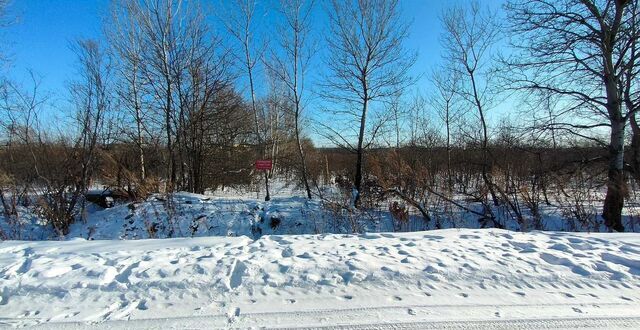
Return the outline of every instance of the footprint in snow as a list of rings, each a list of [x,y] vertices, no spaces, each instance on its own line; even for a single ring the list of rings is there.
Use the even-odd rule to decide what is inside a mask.
[[[139,301],[136,307],[139,310],[148,310],[147,302],[146,300],[142,300],[140,301]]]
[[[234,323],[236,318],[240,316],[240,308],[236,307],[231,309],[227,312],[228,323]]]
[[[281,252],[281,256],[284,258],[287,258],[293,256],[293,252],[290,248],[286,248]]]
[[[244,278],[247,274],[248,269],[246,265],[241,261],[237,261],[229,273],[228,277],[229,283],[229,288],[234,289],[238,287],[242,284]]]

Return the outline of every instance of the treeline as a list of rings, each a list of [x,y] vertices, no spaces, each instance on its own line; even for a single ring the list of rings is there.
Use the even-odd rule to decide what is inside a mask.
[[[16,217],[19,204],[31,203],[36,193],[40,212],[63,235],[84,210],[84,195],[96,182],[123,190],[136,200],[154,192],[188,191],[199,193],[231,185],[266,182],[268,200],[269,180],[278,175],[293,179],[309,198],[327,198],[323,185],[337,183],[345,192],[344,208],[352,211],[373,206],[389,198],[399,199],[431,221],[435,205],[444,209],[458,208],[477,215],[485,222],[501,226],[496,210],[502,210],[525,228],[539,228],[540,216],[539,204],[564,203],[585,186],[589,195],[605,188],[602,215],[607,228],[624,232],[623,209],[635,180],[640,179],[640,131],[636,118],[640,102],[638,86],[638,0],[611,0],[509,1],[496,10],[476,2],[448,6],[440,15],[442,58],[438,67],[418,70],[428,71],[429,85],[422,84],[414,73],[417,54],[405,46],[411,28],[398,0],[350,0],[230,1],[208,6],[198,2],[165,0],[143,1],[113,0],[104,24],[104,40],[78,40],[73,43],[77,66],[69,90],[72,113],[53,111],[35,73],[28,87],[3,78],[0,90],[2,145],[0,149],[0,197],[6,218]],[[272,159],[275,168],[268,173],[253,170],[255,159]],[[311,133],[336,146],[340,152],[314,148]],[[494,109],[508,103],[510,120],[497,121]],[[326,16],[326,36],[321,37],[313,19]],[[259,25],[267,10],[276,17],[268,24]],[[459,201],[460,196],[483,206],[479,210]],[[312,122],[310,110],[321,112]],[[1,13],[10,2],[0,1]]]

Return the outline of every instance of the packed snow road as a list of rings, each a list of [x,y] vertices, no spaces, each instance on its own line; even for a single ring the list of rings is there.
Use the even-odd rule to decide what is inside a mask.
[[[150,328],[294,328],[338,326],[343,329],[416,329],[453,328],[457,329],[622,328],[640,328],[640,234],[594,234],[545,232],[519,233],[500,230],[449,230],[393,234],[265,236],[255,241],[245,237],[225,238],[218,237],[128,241],[97,241],[37,242],[7,241],[0,243],[0,325],[15,327],[32,326],[48,329],[76,329],[91,326],[99,329]]]

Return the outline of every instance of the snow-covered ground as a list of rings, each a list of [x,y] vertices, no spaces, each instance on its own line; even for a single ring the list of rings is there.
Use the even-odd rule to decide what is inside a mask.
[[[189,328],[341,326],[345,328],[394,328],[390,324],[403,323],[398,328],[572,328],[584,326],[611,328],[640,328],[640,233],[604,234],[541,232],[520,233],[494,229],[450,229],[412,233],[345,235],[334,234],[285,236],[265,235],[256,240],[245,237],[207,237],[128,241],[75,239],[63,242],[44,241],[40,242],[6,241],[0,243],[0,324],[8,326],[38,325],[51,329],[72,329],[90,326],[101,328]]]
[[[493,227],[498,224],[481,219],[478,215],[456,208],[443,211],[442,205],[433,205],[430,209],[432,219],[428,222],[414,209],[410,208],[409,216],[404,219],[394,217],[387,206],[394,201],[383,202],[376,207],[357,210],[348,208],[331,200],[307,199],[284,187],[282,191],[276,191],[271,201],[266,202],[257,197],[255,192],[228,191],[202,195],[181,192],[168,195],[154,195],[142,202],[129,202],[105,209],[89,203],[87,208],[70,227],[70,232],[63,236],[35,212],[33,208],[19,207],[17,216],[8,219],[0,213],[0,238],[16,240],[67,240],[77,238],[102,240],[223,236],[246,236],[257,238],[263,235],[317,234],[344,234],[368,232],[408,232],[436,229],[436,222],[443,228],[479,228],[483,226]],[[542,229],[554,231],[607,232],[598,208],[592,209],[588,221],[580,222],[573,218],[573,213],[556,206],[541,207]],[[639,206],[630,202],[625,209],[625,231],[640,232]],[[508,210],[499,207],[494,212],[503,228],[518,231],[524,230],[508,214]],[[470,204],[471,208],[481,211],[481,205]],[[527,214],[527,220],[532,222],[531,216]]]

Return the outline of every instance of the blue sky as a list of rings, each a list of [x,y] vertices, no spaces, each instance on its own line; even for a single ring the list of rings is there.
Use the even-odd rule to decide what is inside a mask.
[[[65,84],[73,78],[75,57],[69,46],[72,41],[78,38],[101,38],[101,30],[110,6],[110,0],[13,0],[10,14],[17,15],[17,22],[1,36],[12,61],[9,75],[16,79],[25,81],[27,69],[31,69],[42,78],[42,88],[53,96],[53,103],[60,108],[65,107],[65,101],[68,97]],[[417,76],[426,74],[441,59],[441,48],[439,44],[441,29],[438,17],[444,7],[451,5],[452,1],[438,0],[401,0],[403,15],[406,19],[413,21],[406,47],[419,51],[413,74]],[[315,15],[318,27],[323,25],[322,0]],[[416,89],[428,89],[427,78],[423,77],[417,84]],[[486,0],[482,2],[492,7],[501,6],[502,0]],[[266,15],[262,23],[268,28],[272,15]],[[322,39],[325,30],[317,27],[316,31]],[[218,2],[208,0],[203,3],[210,5]],[[215,27],[215,18],[211,17],[211,22]]]
[[[12,62],[11,74],[15,77],[23,77],[27,69],[31,69],[42,78],[43,87],[55,94],[64,93],[65,82],[69,80],[73,74],[74,55],[69,46],[72,41],[80,37],[96,37],[100,36],[101,22],[100,16],[108,7],[108,1],[80,0],[14,0],[11,4],[11,14],[17,16],[16,21],[2,37],[8,42],[6,47]]]

